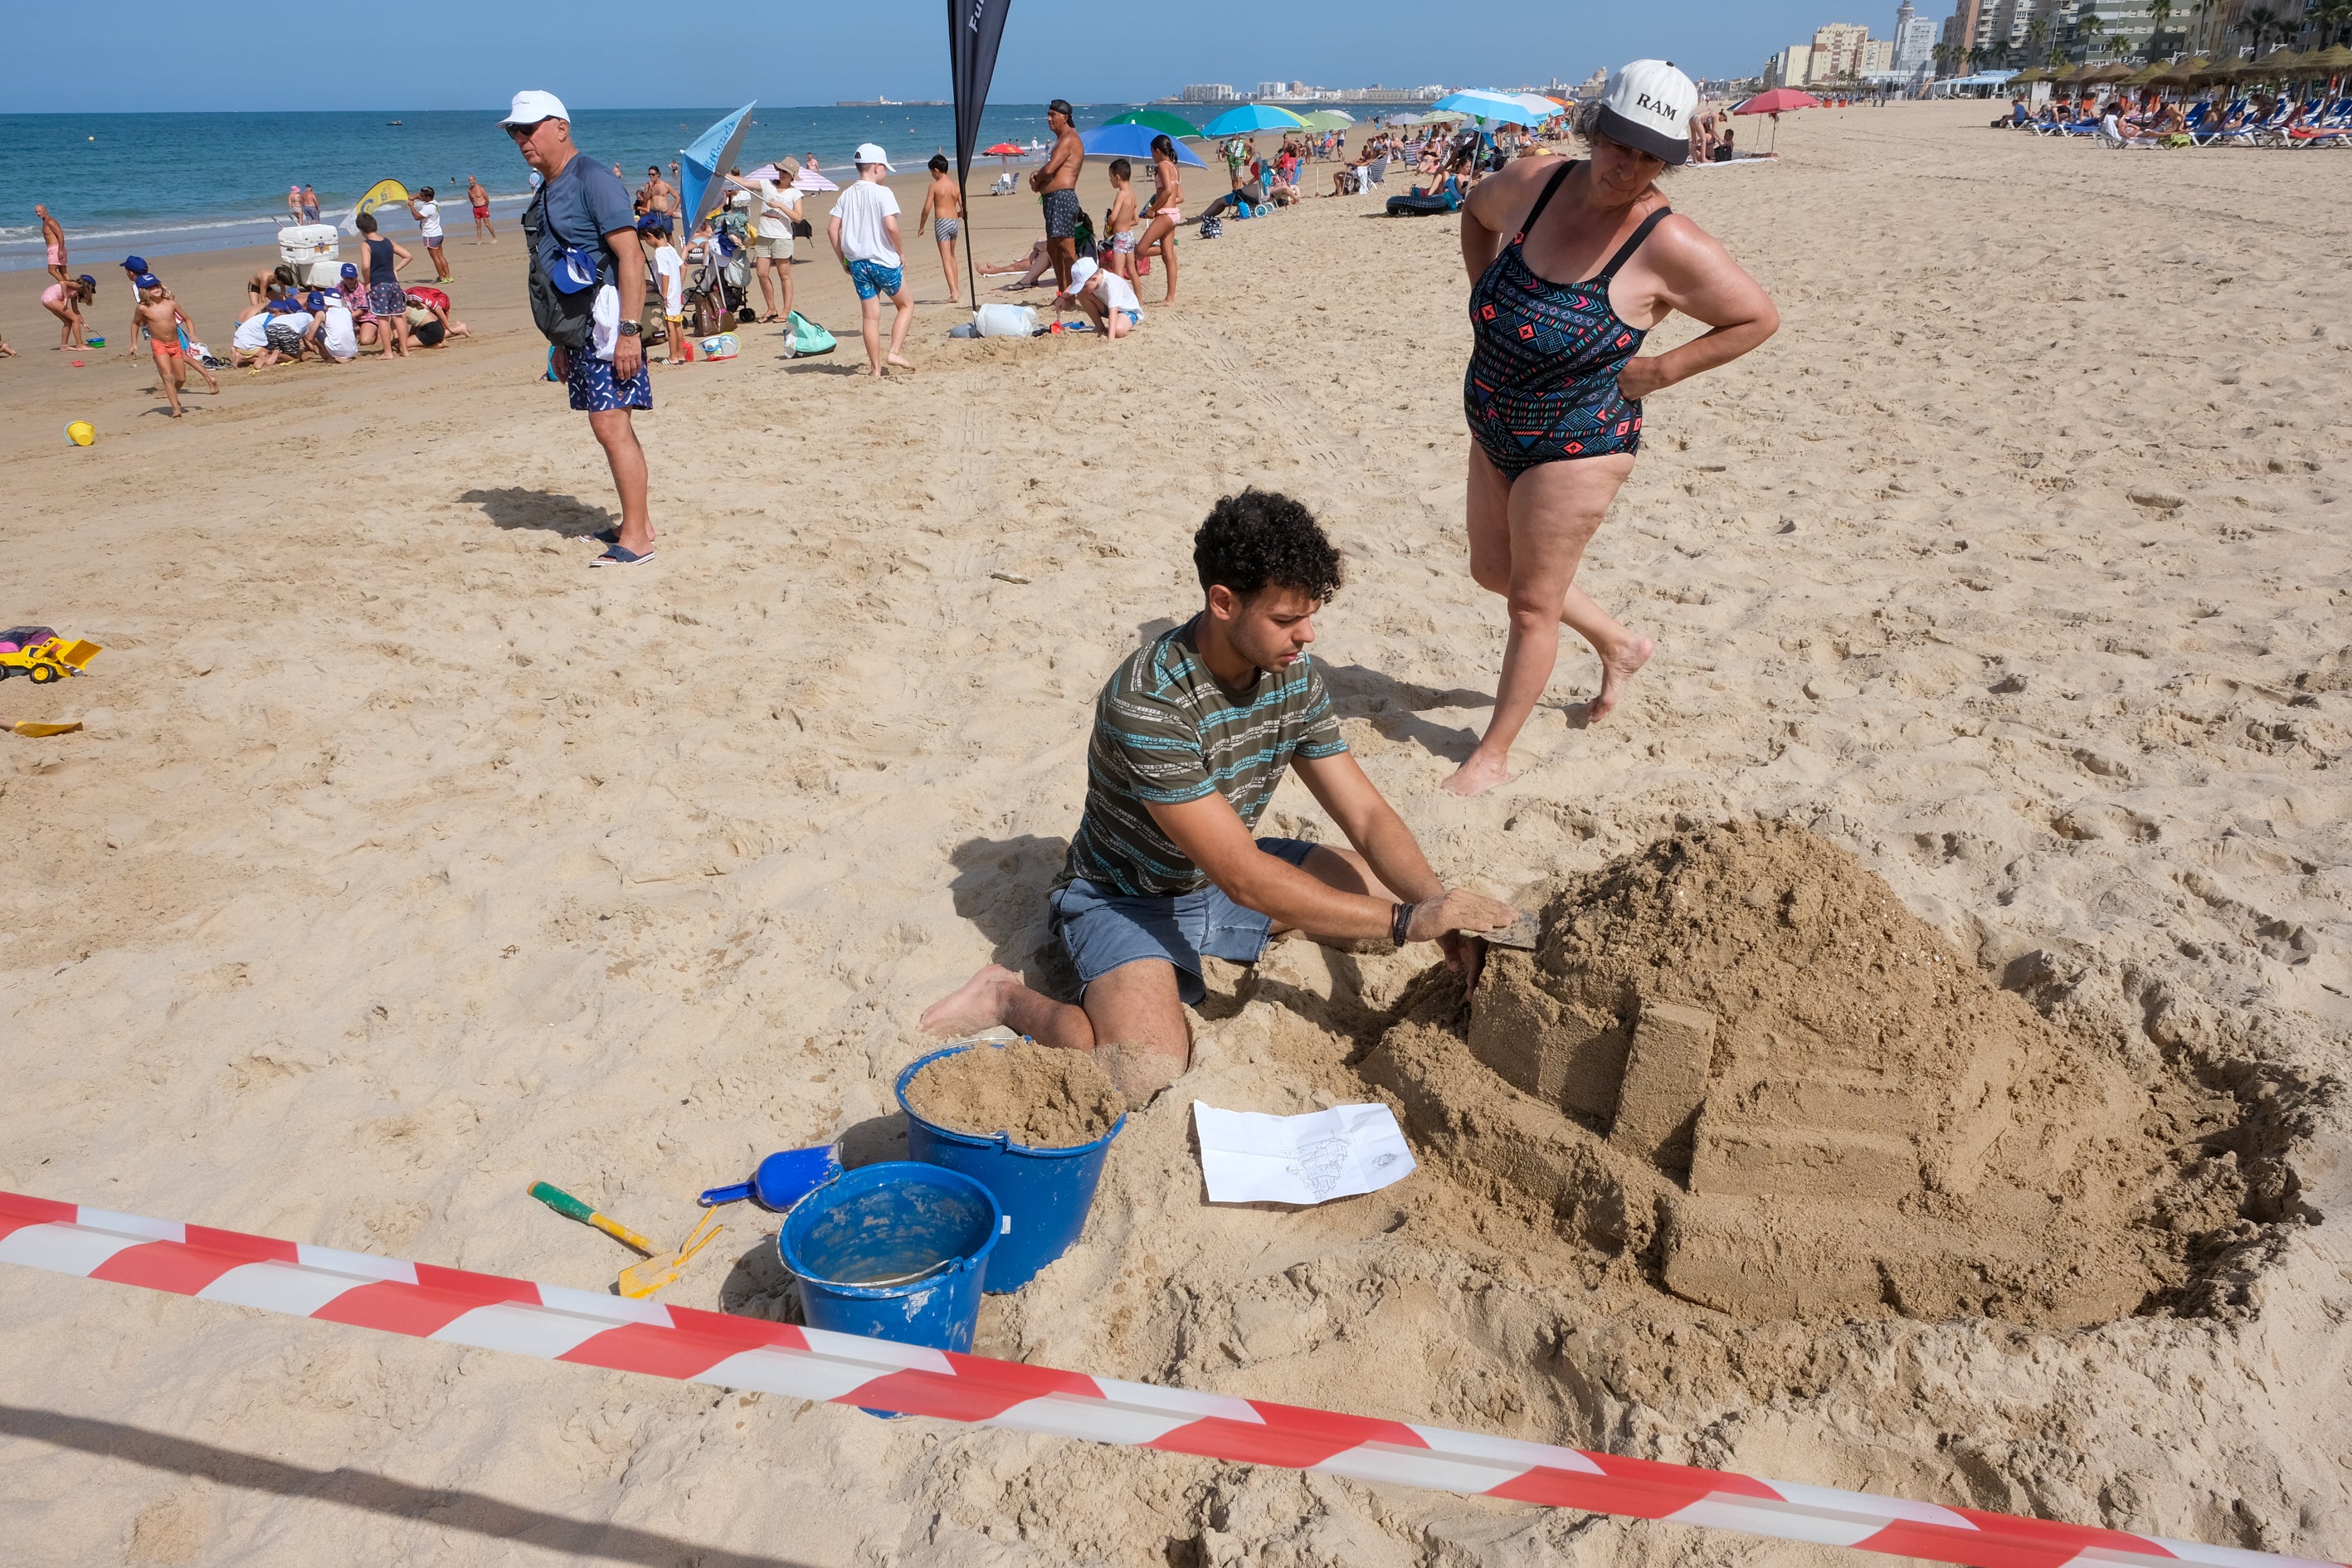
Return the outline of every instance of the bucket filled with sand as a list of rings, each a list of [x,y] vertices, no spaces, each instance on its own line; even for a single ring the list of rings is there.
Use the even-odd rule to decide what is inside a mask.
[[[908,1121],[909,1159],[958,1171],[987,1185],[1003,1211],[1002,1230],[984,1286],[991,1293],[1016,1290],[1064,1253],[1082,1233],[1112,1140],[1125,1123],[1125,1101],[1099,1066],[1086,1053],[1045,1047],[1024,1039],[1009,1043],[960,1042],[915,1061],[899,1075],[895,1089]]]

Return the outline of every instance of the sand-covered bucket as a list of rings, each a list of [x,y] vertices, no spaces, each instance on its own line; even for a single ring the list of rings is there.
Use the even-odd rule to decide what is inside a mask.
[[[984,1288],[992,1293],[1016,1290],[1062,1255],[1082,1234],[1111,1142],[1124,1124],[1125,1104],[1099,1067],[1082,1053],[1042,1047],[1024,1040],[1008,1047],[991,1042],[959,1043],[919,1058],[899,1074],[895,1090],[908,1124],[909,1158],[961,1173],[985,1184],[1003,1212],[1000,1234]],[[972,1051],[990,1052],[988,1057],[955,1061]]]

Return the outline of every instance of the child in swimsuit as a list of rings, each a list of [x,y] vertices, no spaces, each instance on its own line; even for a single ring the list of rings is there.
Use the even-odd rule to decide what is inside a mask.
[[[1152,256],[1156,254],[1168,263],[1168,292],[1162,303],[1172,302],[1176,285],[1175,228],[1182,223],[1181,173],[1172,139],[1162,134],[1152,142],[1155,193],[1144,216],[1145,231],[1135,258],[1135,277],[1149,276]]]
[[[961,192],[949,173],[950,163],[943,154],[935,154],[927,163],[931,175],[915,226],[919,234],[927,219],[940,253],[949,289],[949,303],[960,303],[955,247],[961,230]]]
[[[1134,278],[1134,253],[1139,237],[1137,202],[1131,184],[1131,164],[1127,158],[1114,158],[1107,169],[1114,189],[1113,202],[1106,216],[1104,233],[1108,236],[1109,244],[1105,261],[1111,271],[1131,281]]]
[[[61,321],[60,351],[83,349],[84,324],[79,307],[93,300],[96,293],[96,279],[86,274],[72,282],[53,282],[41,294],[41,303]]]
[[[216,397],[220,386],[200,363],[184,352],[180,338],[181,323],[192,324],[158,279],[151,273],[141,275],[135,283],[139,292],[138,323],[146,329],[154,363],[170,406],[170,416],[176,418],[184,414],[179,396],[189,367],[193,365]]]

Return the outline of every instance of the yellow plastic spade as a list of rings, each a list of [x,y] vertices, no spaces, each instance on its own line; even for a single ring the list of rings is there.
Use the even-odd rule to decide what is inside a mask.
[[[623,1270],[616,1284],[621,1295],[637,1300],[648,1297],[676,1281],[689,1260],[717,1237],[722,1227],[716,1212],[708,1209],[674,1256],[653,1258]]]

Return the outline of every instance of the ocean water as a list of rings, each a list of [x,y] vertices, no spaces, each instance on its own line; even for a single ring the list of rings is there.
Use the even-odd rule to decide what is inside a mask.
[[[432,111],[0,115],[0,271],[38,267],[44,261],[33,205],[43,202],[65,227],[73,268],[98,273],[127,253],[154,255],[268,243],[281,221],[289,183],[310,184],[331,219],[380,179],[436,187],[450,234],[471,232],[465,203],[466,175],[479,176],[502,220],[519,210],[528,196],[528,170],[497,121],[500,110]],[[817,156],[827,174],[845,178],[851,152],[862,142],[877,141],[902,172],[953,147],[951,109],[896,104],[877,109],[757,108],[740,158],[746,168],[782,155]],[[683,146],[736,106],[696,109],[578,110],[573,139],[586,154],[620,166],[633,189],[648,163],[669,164]],[[978,145],[1050,140],[1043,105],[992,105],[983,116]],[[1076,121],[1082,130],[1127,110],[1129,104],[1080,105]],[[403,235],[414,226],[398,213],[387,231]],[[998,162],[975,156],[973,181]]]

